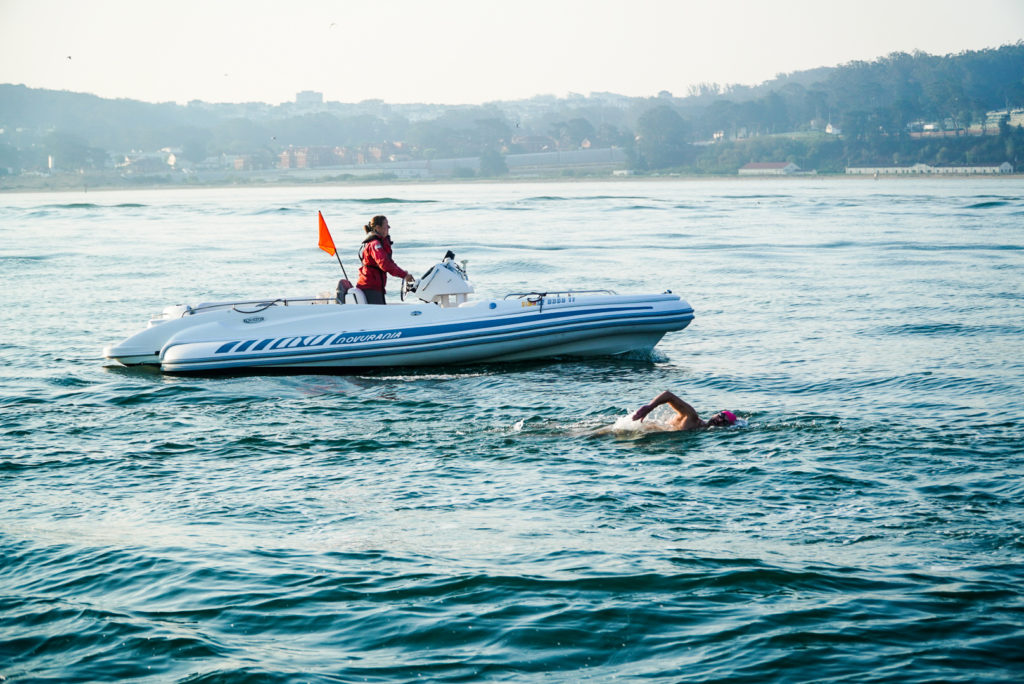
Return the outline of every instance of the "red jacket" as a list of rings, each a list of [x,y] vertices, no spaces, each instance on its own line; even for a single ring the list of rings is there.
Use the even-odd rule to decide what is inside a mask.
[[[370,290],[385,291],[388,272],[395,277],[406,278],[407,272],[399,267],[392,259],[392,245],[390,237],[383,239],[375,235],[367,238],[360,251],[361,263],[356,287],[363,290]]]

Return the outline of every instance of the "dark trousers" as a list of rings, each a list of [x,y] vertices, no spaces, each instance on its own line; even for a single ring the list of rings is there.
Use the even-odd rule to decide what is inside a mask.
[[[366,298],[367,304],[374,305],[382,305],[386,304],[384,291],[380,290],[370,290],[368,289],[363,291]]]

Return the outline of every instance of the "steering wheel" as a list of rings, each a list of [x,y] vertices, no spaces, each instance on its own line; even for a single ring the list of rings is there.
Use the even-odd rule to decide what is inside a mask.
[[[415,292],[416,287],[415,280],[411,283],[407,280],[403,279],[402,284],[400,291],[400,300],[404,302],[405,298],[407,292]]]
[[[420,279],[414,280],[411,284],[408,280],[404,280],[400,292],[400,297],[401,301],[405,302],[405,296],[407,292],[416,292],[419,284],[425,280],[433,271],[434,267],[433,266],[427,270]]]

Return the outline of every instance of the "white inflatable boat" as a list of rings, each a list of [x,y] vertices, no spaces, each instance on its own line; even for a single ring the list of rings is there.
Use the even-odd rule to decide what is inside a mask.
[[[615,356],[651,350],[667,332],[684,329],[695,316],[688,303],[675,294],[618,295],[610,291],[544,291],[510,294],[499,300],[467,301],[474,288],[450,252],[409,289],[421,302],[368,306],[359,290],[325,294],[315,298],[283,298],[258,301],[222,302],[168,307],[143,330],[104,350],[104,356],[125,365],[153,365],[168,373],[192,373],[278,369],[342,369],[503,362],[546,358]]]

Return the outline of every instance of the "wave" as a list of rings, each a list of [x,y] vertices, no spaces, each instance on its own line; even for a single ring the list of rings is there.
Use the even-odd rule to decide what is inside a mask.
[[[652,210],[657,211],[668,210],[669,207],[638,204],[634,204],[629,206],[618,206],[609,208],[608,211],[633,211]]]
[[[767,199],[790,200],[795,198],[791,195],[781,194],[750,194],[748,195],[725,195],[717,196],[716,199],[736,200],[737,199]]]
[[[909,392],[927,391],[931,392],[956,391],[1000,397],[1012,391],[1012,385],[995,376],[981,376],[951,370],[941,372],[923,371],[900,374],[858,374],[850,376],[836,376],[819,379],[810,379],[801,375],[775,374],[763,374],[746,378],[747,384],[755,386],[760,393],[785,393],[793,396],[806,397],[805,401],[813,401],[820,396],[860,396],[863,392],[878,397],[877,401],[895,400],[894,389]],[[823,421],[840,421],[840,417],[812,414],[809,406],[799,413],[799,418],[778,424],[779,427],[805,425]],[[693,380],[692,387],[716,390],[729,390],[735,387],[736,380],[726,377],[715,379]],[[903,400],[915,402],[920,398],[908,394]]]
[[[532,259],[504,259],[494,262],[489,265],[481,266],[474,270],[480,273],[487,274],[495,273],[507,276],[514,273],[528,274],[537,273],[556,273],[561,272],[561,269],[553,265]]]
[[[891,248],[909,251],[935,252],[939,251],[952,252],[1019,251],[1024,250],[1024,244],[980,244],[976,243],[970,244],[953,244],[947,243],[943,244],[935,243],[930,244],[901,241],[873,242],[873,248]]]
[[[973,679],[996,678],[1016,661],[1006,642],[1020,639],[1021,630],[1012,608],[1018,594],[1013,585],[973,580],[970,573],[918,570],[886,573],[857,566],[818,562],[801,567],[749,558],[684,551],[667,539],[661,554],[643,554],[613,571],[604,570],[612,559],[602,550],[570,549],[504,552],[504,569],[465,568],[450,560],[445,569],[421,556],[378,549],[315,552],[264,546],[231,552],[208,543],[202,555],[171,547],[150,551],[15,542],[2,546],[11,581],[0,604],[19,646],[4,665],[7,677],[59,675],[69,678],[112,679],[154,678],[186,681],[267,680],[409,681],[424,677],[433,681],[567,678],[602,681],[623,678],[678,681],[680,671],[714,678],[725,666],[753,681],[844,679],[855,669],[858,679],[886,678],[898,661],[902,682],[959,679],[967,662]],[[607,504],[630,505],[614,492],[597,496]],[[953,649],[936,656],[932,650],[940,641]],[[1015,576],[1020,569],[1007,565],[999,574]],[[811,655],[791,656],[812,643]],[[949,637],[968,629],[970,640]],[[934,656],[924,659],[915,656],[924,648]],[[983,621],[974,612],[989,607]]]
[[[90,209],[101,208],[102,205],[91,203],[68,203],[66,204],[59,204],[41,205],[40,208],[47,209]]]
[[[1024,327],[1015,325],[988,324],[984,325],[973,325],[951,322],[935,322],[933,323],[905,324],[884,326],[875,329],[871,332],[882,335],[912,335],[935,336],[986,336],[1019,335],[1024,334]]]
[[[484,208],[478,209],[482,211],[523,212],[527,212],[535,210],[532,207],[516,205],[505,205],[503,206],[499,206]]]
[[[60,256],[56,254],[30,255],[20,255],[0,254],[0,262],[9,262],[14,264],[38,262],[52,259]]]
[[[593,195],[571,196],[545,195],[527,197],[516,201],[523,202],[567,202],[590,201],[625,200],[644,200],[649,198],[644,196],[626,195]]]
[[[971,209],[983,209],[1007,206],[1011,204],[1011,202],[1004,200],[989,200],[968,205],[964,208]]]
[[[655,347],[648,350],[637,350],[615,357],[619,359],[629,361],[634,361],[654,363],[665,363],[670,360],[667,354]]]
[[[91,210],[93,209],[146,208],[150,205],[141,203],[127,202],[107,205],[88,202],[75,202],[71,203],[41,205],[38,208],[42,210],[51,209],[59,210],[70,209],[74,210],[79,209]]]
[[[492,242],[480,246],[481,250],[496,251],[559,251],[572,250],[579,251],[580,248],[578,244],[546,244],[500,243]],[[430,246],[426,242],[421,246]],[[468,247],[476,245],[469,244]],[[403,241],[403,245],[407,244]]]
[[[222,406],[251,403],[253,398],[240,393],[233,393],[227,388],[219,390],[214,386],[182,383],[152,385],[148,387],[123,387],[103,399],[106,403],[117,406],[126,407],[154,404],[164,405],[182,403],[192,405],[207,405]],[[154,372],[150,369],[141,371],[144,376],[152,376]]]
[[[260,216],[261,215],[276,215],[296,213],[301,213],[303,214],[308,213],[308,210],[295,207],[277,207],[275,208],[267,208],[254,210],[250,215]]]
[[[389,197],[377,197],[373,198],[336,198],[312,200],[307,201],[306,204],[310,204],[319,205],[324,204],[328,205],[345,204],[369,205],[380,204],[430,204],[439,202],[439,200],[427,199],[409,199]]]

